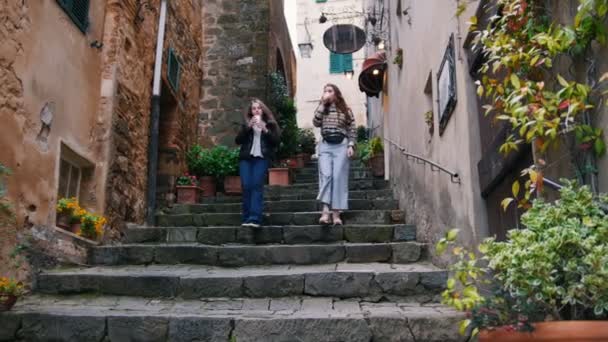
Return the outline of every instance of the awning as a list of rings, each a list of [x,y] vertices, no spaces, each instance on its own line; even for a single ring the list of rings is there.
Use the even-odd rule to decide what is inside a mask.
[[[364,92],[370,97],[378,97],[379,93],[383,90],[383,86],[384,74],[387,67],[385,51],[375,53],[364,61],[361,72],[359,76],[359,85],[360,91]]]

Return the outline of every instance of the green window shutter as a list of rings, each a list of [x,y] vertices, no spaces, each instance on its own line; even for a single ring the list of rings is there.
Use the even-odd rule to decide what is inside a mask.
[[[56,0],[57,2],[68,15],[70,18],[83,33],[85,33],[88,27],[89,22],[88,18],[88,14],[89,10],[90,0]]]
[[[169,48],[168,60],[167,61],[168,65],[167,70],[167,78],[172,88],[177,92],[179,88],[180,75],[181,71],[181,67],[178,56],[177,56],[172,48]]]
[[[353,71],[353,65],[352,54],[337,54],[330,51],[330,73],[334,74],[337,73],[342,73],[346,71]]]
[[[342,55],[331,52],[330,53],[330,73],[334,74],[335,73],[342,73],[343,71],[343,62]]]
[[[316,3],[324,3],[328,0],[316,0]]]
[[[352,71],[353,69],[353,62],[352,53],[350,54],[343,54],[342,57],[342,61],[343,71]]]

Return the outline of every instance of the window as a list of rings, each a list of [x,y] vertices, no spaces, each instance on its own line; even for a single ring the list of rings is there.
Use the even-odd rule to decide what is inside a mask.
[[[343,73],[346,71],[352,71],[353,67],[352,54],[337,54],[330,51],[330,73],[334,74],[339,73]]]
[[[79,194],[81,177],[81,168],[70,162],[65,159],[61,158],[60,163],[60,172],[59,176],[58,197],[61,198],[69,198],[74,197],[78,198]]]
[[[57,2],[63,9],[68,15],[71,19],[82,32],[86,32],[89,23],[88,18],[89,4],[90,0],[56,0]]]
[[[456,105],[457,101],[457,96],[455,68],[454,36],[453,33],[450,37],[437,77],[438,108],[439,130],[439,134],[442,135]]]
[[[172,48],[169,48],[167,74],[167,78],[173,90],[177,92],[179,88],[180,75],[181,71],[181,67],[178,56],[177,56]]]
[[[78,154],[66,145],[62,143],[59,161],[59,175],[57,191],[58,198],[66,198],[77,197],[80,203],[89,204],[93,204],[90,198],[85,198],[90,191],[94,182],[94,164],[89,161]]]
[[[328,0],[316,0],[316,3],[324,3]]]

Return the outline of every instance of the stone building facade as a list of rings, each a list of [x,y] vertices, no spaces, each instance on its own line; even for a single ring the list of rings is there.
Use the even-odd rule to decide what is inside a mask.
[[[34,243],[36,252],[72,262],[82,261],[86,251],[86,241],[55,227],[55,205],[60,197],[75,196],[86,209],[107,216],[109,221],[106,239],[118,238],[123,222],[142,222],[145,213],[152,84],[160,6],[160,0],[146,1],[131,0],[75,1],[74,6],[55,0],[9,1],[0,6],[2,47],[0,51],[0,142],[0,161],[13,171],[8,178],[8,197],[16,214],[16,227],[2,227],[0,258],[5,261],[18,243]],[[183,150],[196,140],[200,92],[201,72],[202,0],[169,1],[163,53],[159,174],[175,175],[183,169]],[[172,84],[168,70],[169,49],[179,64],[179,86]],[[10,273],[5,262],[0,264],[0,274]]]
[[[396,147],[385,141],[386,170],[409,220],[418,226],[418,238],[422,241],[435,242],[450,228],[460,228],[465,242],[475,242],[491,234],[503,238],[506,230],[516,227],[519,214],[513,206],[505,213],[499,203],[510,195],[512,182],[520,176],[520,171],[533,164],[533,152],[529,146],[522,146],[518,155],[505,158],[497,151],[504,138],[491,118],[485,117],[476,93],[475,57],[472,53],[468,38],[470,17],[478,14],[480,25],[485,25],[484,11],[478,9],[492,1],[466,1],[466,11],[457,17],[458,7],[463,1],[369,0],[379,8],[383,8],[388,16],[390,41],[387,45],[387,61],[386,86],[380,99],[370,99],[370,126],[379,127],[374,133],[394,142],[408,152],[430,160],[459,175],[460,184],[454,183],[449,175],[408,159]],[[439,74],[448,46],[452,46],[456,95],[454,108],[442,129],[438,108],[440,87]],[[564,151],[554,151],[549,156],[546,176],[554,180],[564,177],[571,178],[576,176],[569,159],[564,157]],[[571,24],[579,1],[547,1],[554,20]],[[605,46],[594,44],[587,57],[596,61],[594,73],[597,78],[608,71],[608,65],[603,57],[608,53]],[[602,157],[597,164],[597,180],[599,191],[608,192],[608,157]],[[571,61],[560,60],[556,70],[583,81],[588,70],[575,62],[575,67],[568,70],[567,66]],[[607,129],[607,108],[600,108],[595,116],[597,126]],[[403,64],[401,68],[392,62],[399,48],[403,49]],[[432,114],[432,129],[426,121],[426,113]]]
[[[296,67],[294,54],[283,12],[283,0],[216,0],[206,2],[203,11],[203,67],[204,77],[202,89],[202,100],[199,120],[200,142],[204,145],[233,145],[235,133],[242,121],[243,110],[248,106],[250,98],[255,97],[265,100],[267,94],[269,73],[274,71],[283,72],[292,96],[295,92]]]
[[[364,11],[365,0],[346,0],[319,2],[304,0],[297,0],[297,44],[312,43],[312,50],[309,57],[298,56],[298,75],[299,89],[297,98],[298,116],[298,126],[304,128],[312,128],[312,120],[325,84],[332,83],[339,87],[346,101],[351,108],[355,117],[356,124],[366,126],[367,122],[366,95],[359,91],[357,80],[359,76],[365,55],[365,48],[351,54],[353,75],[348,79],[341,69],[350,68],[350,65],[332,70],[330,64],[330,51],[324,46],[323,39],[324,32],[335,24],[353,24],[359,27],[365,27],[365,16],[350,17],[354,13]],[[318,22],[320,17],[323,12],[335,14],[330,18],[339,17],[348,17],[340,20],[329,20],[323,23]]]

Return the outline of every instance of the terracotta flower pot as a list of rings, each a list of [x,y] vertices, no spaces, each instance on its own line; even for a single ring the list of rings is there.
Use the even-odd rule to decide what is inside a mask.
[[[558,342],[568,342],[572,341],[581,342],[591,342],[608,341],[608,321],[555,321],[553,322],[545,322],[532,324],[535,329],[531,332],[518,332],[506,327],[501,327],[494,330],[482,330],[479,335],[479,342],[526,342],[530,341],[539,342],[547,341]]]
[[[296,168],[297,166],[297,161],[295,157],[291,157],[293,158],[281,160],[280,164],[282,165],[286,165],[290,168]]]
[[[57,215],[56,220],[56,226],[62,228],[66,230],[71,230],[70,217],[70,215],[62,213],[61,213]]]
[[[195,186],[180,186],[176,186],[177,196],[177,203],[182,204],[194,204],[198,202],[199,187]]]
[[[372,170],[372,172],[373,176],[378,177],[383,177],[385,173],[384,164],[384,154],[380,154],[370,158],[370,163]]]
[[[237,195],[242,194],[241,180],[240,176],[226,176],[224,180],[224,191],[226,194],[233,195]]]
[[[269,185],[287,186],[290,184],[289,173],[289,168],[272,168],[270,169],[269,170]]]
[[[301,168],[305,167],[306,163],[308,163],[310,160],[310,156],[309,154],[301,153],[299,154],[297,154],[295,158],[296,162],[296,168]]]
[[[17,300],[17,296],[11,295],[0,295],[0,312],[8,311],[13,307]]]
[[[81,229],[81,223],[79,222],[80,223],[75,223],[71,224],[70,229],[71,232],[78,235],[80,233]]]
[[[214,197],[216,194],[216,185],[215,178],[210,176],[205,176],[203,177],[199,177],[199,185],[202,189],[202,193],[204,197]]]

